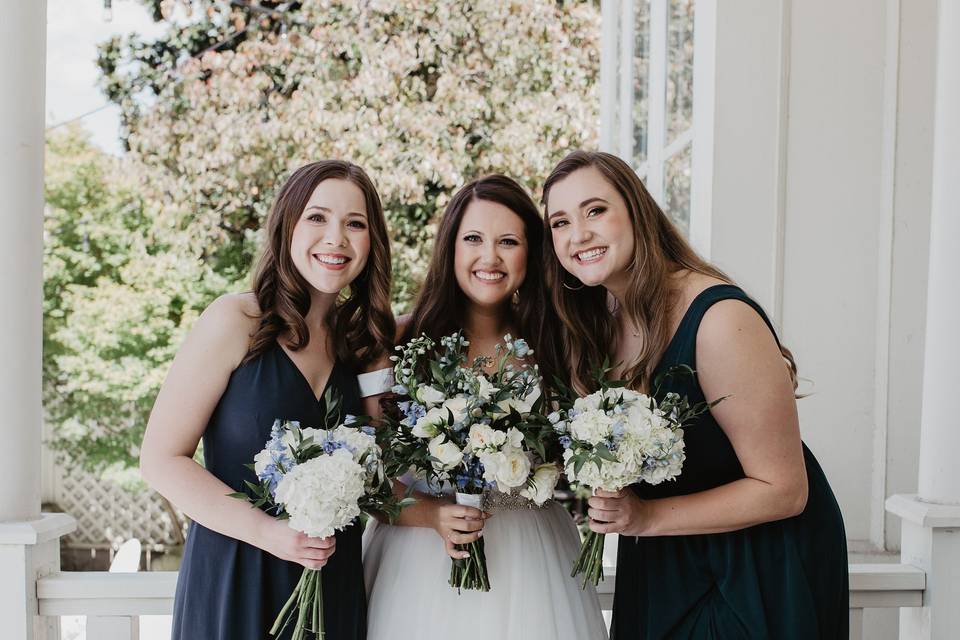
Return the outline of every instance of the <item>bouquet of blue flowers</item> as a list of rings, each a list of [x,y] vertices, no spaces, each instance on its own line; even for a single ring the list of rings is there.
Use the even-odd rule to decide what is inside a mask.
[[[373,427],[368,424],[368,418],[347,415],[340,421],[340,398],[328,391],[324,398],[327,428],[304,427],[294,421],[275,420],[268,441],[249,467],[257,475],[257,483],[246,481],[248,493],[239,492],[230,495],[248,501],[280,518],[289,519],[289,526],[312,537],[325,538],[353,524],[362,512],[378,512],[394,519],[407,502],[395,499],[384,465]],[[278,635],[293,622],[293,640],[302,640],[308,631],[323,637],[322,583],[319,570],[305,568],[298,584],[277,617],[270,631],[271,635]]]
[[[396,420],[390,421],[393,455],[397,461],[396,475],[412,469],[438,487],[446,483],[455,487],[457,503],[482,508],[482,494],[491,490],[516,494],[539,505],[551,497],[560,475],[558,466],[550,461],[546,451],[557,438],[542,411],[541,380],[537,366],[525,362],[533,353],[525,341],[507,335],[497,347],[497,358],[477,358],[467,363],[468,342],[460,332],[440,339],[439,350],[433,340],[424,335],[396,348],[400,353],[394,357],[395,392],[402,398],[397,404]],[[453,561],[449,582],[458,589],[490,590],[482,538],[462,547],[470,557]]]
[[[626,388],[624,381],[608,381],[609,363],[605,363],[595,374],[599,389],[587,395],[577,395],[558,381],[561,409],[548,415],[563,449],[564,472],[570,482],[592,490],[617,491],[632,484],[643,482],[654,485],[673,480],[680,475],[685,459],[683,425],[724,399],[692,405],[677,393],[667,393],[657,401],[657,391],[649,395]],[[596,586],[602,576],[602,555],[605,535],[587,531],[571,575],[584,574],[583,587],[590,581]],[[682,365],[666,371],[654,382],[657,390],[664,376],[693,375],[693,370]]]

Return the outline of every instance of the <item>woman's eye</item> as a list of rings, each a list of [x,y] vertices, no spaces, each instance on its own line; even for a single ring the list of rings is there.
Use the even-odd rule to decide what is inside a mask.
[[[469,234],[464,236],[463,240],[470,243],[474,243],[481,242],[480,236],[476,234]]]
[[[367,228],[365,223],[361,221],[357,220],[353,220],[348,223],[348,227],[359,230],[363,230]]]
[[[325,217],[321,214],[315,213],[308,216],[306,220],[313,222],[325,222]]]
[[[565,220],[560,219],[562,220],[557,220],[552,223],[551,228],[556,229],[557,229],[568,224],[569,223]]]
[[[516,239],[512,238],[505,238],[501,240],[501,243],[508,246],[517,246],[520,244],[519,243]]]
[[[593,216],[601,214],[606,210],[605,207],[594,207],[589,209],[587,213],[588,217],[593,217]]]

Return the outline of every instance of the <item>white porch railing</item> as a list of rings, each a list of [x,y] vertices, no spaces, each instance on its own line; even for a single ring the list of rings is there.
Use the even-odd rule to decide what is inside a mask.
[[[87,615],[87,638],[91,640],[134,640],[138,637],[139,615],[168,615],[172,613],[177,572],[119,573],[97,572],[58,572],[42,578],[37,583],[40,616]],[[897,564],[850,564],[850,639],[863,639],[862,624],[863,609],[871,608],[921,607],[925,581],[925,572],[913,566]],[[615,570],[608,569],[604,580],[598,587],[603,610],[612,608],[615,577]]]

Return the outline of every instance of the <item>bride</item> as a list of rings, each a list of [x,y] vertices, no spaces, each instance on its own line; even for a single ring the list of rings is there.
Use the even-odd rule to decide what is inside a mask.
[[[579,548],[579,535],[566,509],[551,500],[541,507],[521,498],[495,493],[485,502],[486,512],[455,504],[449,495],[438,494],[409,476],[403,481],[416,483],[417,503],[404,510],[395,526],[371,521],[364,535],[364,570],[368,599],[368,640],[522,638],[526,640],[588,640],[608,637],[594,588],[583,589],[569,573]],[[544,379],[551,380],[557,369],[548,300],[542,273],[543,224],[536,206],[520,185],[505,176],[489,176],[464,186],[452,199],[441,218],[430,266],[412,315],[402,324],[402,341],[424,334],[436,339],[462,329],[470,341],[468,357],[495,356],[495,345],[508,333],[529,340]],[[472,542],[483,535],[491,588],[490,592],[458,591],[447,584],[451,557],[465,557],[454,545]],[[373,373],[360,377],[367,394],[383,391],[383,384],[368,388]]]

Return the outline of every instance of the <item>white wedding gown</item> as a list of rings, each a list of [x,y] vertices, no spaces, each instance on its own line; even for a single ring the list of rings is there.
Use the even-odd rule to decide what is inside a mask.
[[[487,592],[463,590],[460,594],[448,584],[451,562],[440,537],[430,528],[392,526],[371,520],[363,536],[363,561],[368,600],[368,640],[602,640],[608,637],[596,592],[590,584],[584,591],[570,573],[579,548],[579,536],[571,517],[562,506],[552,501],[542,509],[495,510],[482,529],[491,590]]]

